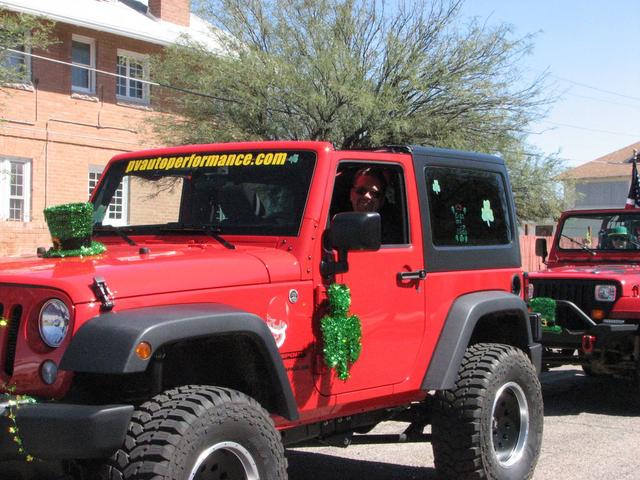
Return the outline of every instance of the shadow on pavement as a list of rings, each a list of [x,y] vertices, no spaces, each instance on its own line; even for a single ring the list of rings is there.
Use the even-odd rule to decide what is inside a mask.
[[[403,466],[396,464],[350,459],[316,453],[287,450],[287,456],[289,463],[289,480],[326,480],[330,479],[353,480],[422,480],[437,479],[434,468]]]
[[[544,401],[544,410],[545,416],[552,416],[575,415],[581,413],[636,417],[640,415],[640,389],[635,382],[617,379],[586,376],[580,368],[570,369],[564,368],[543,373],[541,378]]]

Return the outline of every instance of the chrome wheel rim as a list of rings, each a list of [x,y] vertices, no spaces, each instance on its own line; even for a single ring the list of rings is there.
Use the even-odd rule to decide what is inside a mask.
[[[248,450],[238,443],[229,441],[218,443],[204,450],[198,457],[187,480],[219,480],[223,479],[236,480],[259,480],[259,475],[257,466],[252,456]]]
[[[500,388],[496,394],[492,409],[491,421],[492,433],[491,437],[493,450],[500,465],[504,467],[508,467],[518,462],[523,456],[529,433],[529,410],[525,394],[522,388],[516,382],[508,382]]]

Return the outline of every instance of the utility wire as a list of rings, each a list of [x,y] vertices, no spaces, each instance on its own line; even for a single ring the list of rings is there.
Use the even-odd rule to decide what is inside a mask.
[[[583,83],[572,80],[552,74],[549,75],[561,81],[567,82],[573,84],[586,88],[616,96],[633,100],[640,101],[640,97],[635,97],[604,89]]]
[[[567,95],[571,96],[590,100],[609,104],[614,105],[621,106],[637,110],[640,109],[640,105],[636,105],[627,103],[622,103],[609,100],[578,94],[568,91],[562,95]]]
[[[540,123],[545,123],[558,126],[576,129],[586,131],[616,135],[640,138],[640,133],[631,133],[617,132],[605,130],[591,128],[574,125],[556,122],[551,121],[547,120],[539,120]]]
[[[0,50],[5,50],[13,53],[43,60],[72,67],[86,70],[117,78],[139,82],[145,84],[169,89],[192,95],[219,101],[241,105],[246,105],[246,103],[238,100],[208,94],[178,87],[172,85],[128,76],[102,70],[88,66],[76,64],[31,53],[0,46]],[[640,134],[627,133],[596,129],[574,125],[555,122],[544,120],[539,120],[543,123],[581,130],[623,136],[634,137],[639,138]],[[626,98],[640,101],[640,98],[621,94],[560,77],[555,75],[550,75],[559,80],[606,93]],[[271,108],[265,108],[271,111],[289,115],[293,113],[285,110]],[[527,156],[542,157],[548,155],[535,153],[521,152],[517,152]],[[572,159],[564,158],[560,160],[573,161]],[[590,98],[594,101],[600,99]],[[608,102],[605,99],[600,101]],[[512,151],[510,153],[517,153]]]
[[[14,53],[55,63],[91,71],[113,77],[134,81],[153,86],[161,87],[193,95],[211,99],[223,102],[232,103],[240,105],[246,105],[246,103],[238,100],[208,94],[178,87],[171,85],[128,76],[102,70],[92,67],[77,64],[30,53],[0,46],[0,50],[5,50]],[[284,110],[267,107],[266,110],[290,115],[292,112]]]

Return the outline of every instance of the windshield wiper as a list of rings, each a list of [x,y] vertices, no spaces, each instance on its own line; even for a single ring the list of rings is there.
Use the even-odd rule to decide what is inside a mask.
[[[568,240],[577,245],[583,250],[584,250],[588,252],[593,256],[597,254],[595,251],[584,244],[564,234],[561,234],[561,237],[568,239]]]
[[[113,232],[121,238],[127,243],[132,246],[137,246],[137,243],[128,236],[122,229],[122,227],[118,227],[111,225],[106,225],[98,224],[94,226],[94,231],[104,231]]]
[[[195,225],[175,223],[172,223],[167,226],[162,228],[161,231],[182,231],[189,232],[204,233],[213,238],[226,248],[229,249],[235,249],[235,246],[220,236],[221,230],[219,227],[211,225]]]

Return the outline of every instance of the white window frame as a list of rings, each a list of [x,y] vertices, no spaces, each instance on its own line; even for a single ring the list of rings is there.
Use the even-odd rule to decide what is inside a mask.
[[[102,223],[103,225],[122,226],[128,225],[128,209],[129,183],[128,178],[123,178],[122,183],[122,218],[118,219],[110,219],[109,215],[111,212],[111,205],[107,210]],[[100,166],[90,165],[87,177],[87,192],[89,196],[91,192],[89,182],[89,178],[91,173],[97,174],[101,175],[104,171],[104,167]]]
[[[130,77],[130,70],[129,59],[133,59],[139,62],[143,68],[143,79],[148,81],[149,75],[149,56],[147,55],[120,49],[117,50],[116,65],[116,73],[118,70],[118,59],[123,56],[126,60],[126,76]],[[118,92],[118,86],[116,81],[116,100],[124,102],[129,102],[147,105],[150,103],[150,93],[149,84],[145,83],[142,83],[142,98],[140,98],[129,96],[129,78],[125,78],[127,95],[120,95]]]
[[[90,64],[88,65],[77,63],[73,61],[73,42],[71,46],[71,56],[72,64],[81,67],[88,67],[92,68],[88,72],[88,88],[81,87],[73,85],[73,73],[71,75],[72,92],[90,94],[94,94],[96,90],[96,77],[95,73],[96,63],[96,56],[95,39],[75,34],[72,34],[72,41],[89,45],[90,51]],[[71,72],[73,72],[73,67],[72,66]]]
[[[18,222],[30,222],[31,194],[31,159],[0,156],[0,220]],[[23,183],[22,188],[23,192],[22,196],[14,197],[10,196],[11,176],[11,163],[19,163],[23,165]],[[21,219],[10,219],[10,200],[13,198],[18,198],[23,200],[23,214]]]

